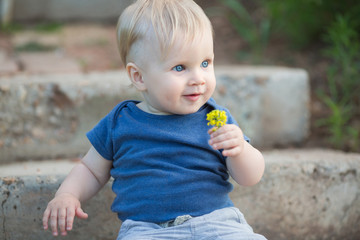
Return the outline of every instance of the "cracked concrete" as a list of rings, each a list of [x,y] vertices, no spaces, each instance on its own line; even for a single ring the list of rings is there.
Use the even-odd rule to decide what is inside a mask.
[[[5,197],[2,201],[1,206],[1,210],[3,217],[1,220],[2,222],[2,231],[4,238],[4,240],[8,239],[7,238],[6,227],[5,229],[6,223],[6,215],[4,211],[4,205],[6,202],[10,194],[11,193],[7,190],[5,190],[4,192],[3,190],[3,195],[5,195]]]
[[[9,182],[9,178],[3,177],[0,180],[2,194],[0,201],[2,202],[1,221],[2,230],[0,234],[0,239],[9,240],[25,239],[30,240],[43,240],[56,239],[51,236],[50,230],[45,232],[42,228],[42,214],[48,202],[53,196],[55,192],[65,175],[40,175],[36,176],[24,176],[13,178]],[[113,194],[109,183],[96,197],[88,202],[83,204],[84,209],[89,213],[90,217],[87,221],[76,220],[74,230],[68,235],[67,239],[115,239],[120,223],[115,214],[110,211],[109,207],[113,198]],[[101,226],[93,228],[101,222]]]
[[[285,150],[264,151],[266,166],[265,175],[260,183],[252,187],[240,187],[234,184],[234,190],[230,195],[236,206],[240,208],[255,231],[263,234],[270,240],[315,240],[349,240],[360,239],[360,230],[358,226],[360,221],[360,154],[353,154],[330,150],[318,149],[289,149]],[[2,205],[0,223],[3,229],[0,233],[0,239],[12,240],[23,239],[25,235],[27,240],[44,240],[55,239],[49,231],[43,232],[42,227],[42,214],[48,202],[52,197],[65,176],[77,161],[53,160],[52,165],[50,161],[17,164],[0,167],[0,182],[1,186],[0,201]],[[115,239],[121,223],[110,210],[110,206],[114,197],[110,182],[96,197],[83,205],[85,211],[89,213],[89,220],[77,220],[73,231],[65,238],[69,240]]]
[[[18,190],[22,188],[24,184],[23,180],[16,177],[6,177],[0,180],[1,186],[1,191],[2,193],[1,202],[2,222],[2,231],[4,239],[4,240],[8,240],[9,238],[9,234],[7,230],[8,218],[8,212],[14,210],[16,211],[19,203],[20,202],[12,200],[14,193],[16,196],[17,201],[20,195],[16,195]],[[13,204],[13,209],[9,209],[9,204]]]

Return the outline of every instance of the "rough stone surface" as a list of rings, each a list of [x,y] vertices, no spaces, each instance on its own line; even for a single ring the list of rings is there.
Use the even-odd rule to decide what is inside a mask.
[[[5,75],[13,74],[17,72],[18,71],[18,67],[17,63],[13,60],[2,60],[0,57],[0,76]]]
[[[316,240],[320,239],[327,240],[349,240],[360,239],[360,230],[359,226],[360,218],[360,154],[350,154],[329,150],[290,150],[272,151],[264,153],[266,164],[266,171],[262,180],[258,185],[248,188],[236,187],[231,196],[255,229],[271,239],[283,240],[287,239],[300,240]]]
[[[43,158],[72,157],[80,155],[87,151],[89,147],[85,134],[119,102],[126,99],[141,99],[140,94],[133,88],[129,87],[130,83],[124,71],[102,73],[50,75],[26,75],[11,77],[0,78],[0,142],[0,162],[11,162],[15,160],[23,160]],[[276,145],[292,144],[303,141],[308,134],[309,116],[308,103],[309,99],[307,74],[304,70],[283,68],[242,67],[216,67],[216,74],[218,85],[214,97],[219,103],[229,108],[239,123],[244,132],[252,139],[252,144],[258,147],[270,147]]]
[[[0,46],[0,76],[2,76],[12,74],[18,71],[18,66],[15,60],[11,59],[10,60],[6,51],[5,51],[1,45]]]
[[[124,72],[109,73],[103,74],[90,74],[86,75],[80,74],[56,75],[25,75],[1,79],[0,84],[0,136],[0,163],[11,162],[18,160],[25,160],[43,158],[55,158],[59,156],[75,157],[84,153],[90,148],[85,134],[119,102],[128,98],[136,98],[137,94],[134,89],[129,88],[129,83]]]
[[[266,164],[266,169],[262,182],[252,187],[243,187],[235,186],[231,196],[236,206],[240,208],[255,231],[263,234],[270,240],[274,239],[279,240],[349,240],[360,239],[360,229],[357,225],[360,221],[360,178],[358,170],[360,169],[360,154],[350,154],[329,150],[294,150],[277,150],[264,152]],[[41,218],[48,201],[52,198],[55,192],[65,175],[73,164],[68,162],[64,163],[53,161],[54,166],[63,166],[61,175],[52,175],[52,168],[48,169],[48,175],[44,175],[34,169],[44,169],[45,163],[33,163],[39,167],[28,167],[26,171],[20,168],[12,172],[13,176],[0,175],[0,200],[1,204],[0,219],[0,239],[9,240],[23,239],[34,240],[56,239],[51,237],[50,231],[44,232],[42,228]],[[109,209],[114,196],[111,191],[109,183],[96,197],[82,205],[89,214],[89,220],[77,220],[74,229],[65,239],[114,239],[121,224]]]
[[[47,204],[53,197],[57,188],[58,188],[65,175],[53,176],[55,175],[43,176],[6,177],[2,177],[0,181],[0,199],[1,203],[0,222],[1,231],[0,232],[0,239],[7,240],[16,240],[20,239],[35,240],[41,240],[58,239],[51,235],[51,230],[44,231],[42,227],[42,216]],[[75,219],[74,230],[69,233],[66,239],[89,240],[99,240],[97,239],[111,240],[115,240],[120,226],[120,222],[115,214],[111,212],[110,205],[114,197],[109,184],[95,197],[82,205],[84,211],[89,214],[89,218],[86,220]]]
[[[80,161],[80,158],[73,159],[63,159],[35,161],[28,160],[30,161],[13,163],[9,164],[4,164],[0,166],[0,177],[11,177],[15,176],[19,177],[26,176],[32,176],[55,175],[61,175],[68,174],[73,167]]]
[[[308,136],[309,128],[310,110],[309,112],[310,92],[308,75],[305,70],[280,67],[228,66],[216,67],[217,89],[213,97],[222,105],[228,107],[236,118],[244,132],[251,138],[252,144],[261,147],[270,147],[302,142]]]
[[[65,56],[61,53],[53,52],[48,53],[22,53],[18,54],[18,60],[22,67],[28,74],[51,73],[80,73],[81,71],[80,64],[73,59],[69,58]]]

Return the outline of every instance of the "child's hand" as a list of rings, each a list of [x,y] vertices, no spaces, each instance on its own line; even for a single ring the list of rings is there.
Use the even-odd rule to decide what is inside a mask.
[[[246,186],[251,186],[259,182],[264,172],[265,165],[263,156],[260,151],[259,151],[244,140],[244,137],[241,129],[237,125],[231,124],[226,125],[222,126],[214,132],[212,128],[208,132],[212,138],[208,142],[215,150],[223,149],[222,155],[227,157],[226,164],[230,175],[239,185]]]
[[[88,214],[84,213],[81,207],[80,201],[71,194],[67,193],[61,193],[55,197],[52,201],[50,201],[44,213],[43,218],[43,226],[46,231],[48,228],[48,221],[50,218],[50,225],[54,236],[58,236],[58,227],[59,225],[61,235],[66,235],[68,230],[69,232],[72,228],[75,215],[79,218],[86,219],[88,216]]]
[[[244,147],[244,137],[242,132],[240,128],[237,126],[233,124],[227,124],[214,131],[213,132],[213,128],[208,131],[210,135],[211,139],[210,138],[209,143],[215,150],[224,149],[222,153],[225,156],[229,157],[233,157],[239,155],[242,151]]]

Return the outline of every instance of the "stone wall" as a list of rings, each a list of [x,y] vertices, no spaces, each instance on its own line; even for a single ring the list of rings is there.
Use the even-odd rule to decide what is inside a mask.
[[[85,153],[90,146],[84,134],[89,130],[119,102],[126,99],[141,99],[140,95],[131,85],[124,71],[120,71],[103,73],[50,75],[23,75],[12,77],[2,77],[0,83],[0,163],[22,160],[79,156]],[[237,66],[216,68],[217,88],[214,97],[218,103],[230,109],[245,134],[251,138],[253,145],[264,148],[282,145],[296,144],[305,140],[308,134],[310,112],[308,106],[310,97],[307,71],[299,69]]]

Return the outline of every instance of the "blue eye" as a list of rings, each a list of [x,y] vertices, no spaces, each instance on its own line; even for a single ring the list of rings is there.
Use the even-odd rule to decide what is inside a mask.
[[[183,65],[179,65],[175,66],[172,70],[174,70],[178,72],[180,72],[186,69],[185,68]]]
[[[203,61],[201,64],[202,67],[207,68],[209,64],[210,63],[206,60],[207,61]]]

